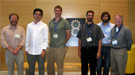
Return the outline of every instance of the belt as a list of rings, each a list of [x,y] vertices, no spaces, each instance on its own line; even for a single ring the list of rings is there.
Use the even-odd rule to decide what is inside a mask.
[[[98,47],[96,46],[87,46],[82,48],[86,48],[89,49],[93,47]]]
[[[102,44],[102,46],[112,46],[109,44]]]
[[[123,49],[124,47],[123,48],[119,48],[111,47],[113,49]]]

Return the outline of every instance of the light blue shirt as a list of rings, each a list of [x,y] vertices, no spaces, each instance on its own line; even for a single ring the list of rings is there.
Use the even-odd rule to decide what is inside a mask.
[[[102,44],[111,44],[111,30],[115,25],[109,22],[105,27],[103,24],[103,22],[96,24],[99,25],[101,27],[102,31],[104,34],[105,38],[102,39]]]

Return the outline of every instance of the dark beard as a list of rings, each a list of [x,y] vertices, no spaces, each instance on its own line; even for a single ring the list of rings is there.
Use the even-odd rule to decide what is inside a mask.
[[[92,22],[92,19],[88,19],[87,17],[87,21]]]
[[[106,23],[110,20],[103,21],[105,20],[101,20],[104,22],[102,23]]]
[[[103,21],[103,23],[107,23],[109,21]]]
[[[17,21],[16,23],[10,22],[11,25],[16,26],[17,25]]]

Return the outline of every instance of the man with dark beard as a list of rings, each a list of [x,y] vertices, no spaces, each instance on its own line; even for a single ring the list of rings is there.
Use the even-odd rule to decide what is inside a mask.
[[[20,26],[17,26],[17,23],[19,19],[19,16],[15,13],[13,13],[9,15],[9,17],[10,25],[4,27],[1,32],[1,42],[3,46],[6,50],[5,56],[6,60],[6,62],[8,69],[8,75],[14,75],[14,71],[15,61],[16,61],[18,73],[18,75],[23,75],[23,70],[24,58],[24,54],[22,48],[24,46],[25,38],[25,33],[24,29]]]
[[[101,52],[101,56],[98,60],[97,65],[97,75],[102,75],[101,73],[102,69],[101,71],[102,67],[102,62],[104,58],[104,66],[103,75],[109,75],[109,69],[110,61],[110,57],[111,43],[111,30],[114,26],[115,25],[109,22],[111,18],[110,14],[108,12],[104,12],[101,14],[101,18],[102,22],[97,24],[101,27],[103,33],[104,33],[105,38],[102,39],[102,45]]]
[[[86,17],[88,22],[85,23],[87,24],[82,25],[77,36],[79,39],[78,55],[81,59],[81,73],[82,71],[81,75],[88,75],[88,63],[90,67],[90,75],[96,75],[96,71],[97,59],[99,59],[101,55],[101,48],[102,38],[104,38],[104,35],[100,27],[101,26],[99,26],[95,24],[94,24],[93,20],[94,16],[94,12],[91,10],[90,10],[86,12]]]

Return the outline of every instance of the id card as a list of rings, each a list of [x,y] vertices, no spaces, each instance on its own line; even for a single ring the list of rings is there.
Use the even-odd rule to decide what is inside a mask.
[[[20,38],[20,35],[19,34],[15,34],[14,38],[15,37],[16,38]]]
[[[53,38],[58,38],[58,34],[53,34]]]
[[[117,40],[113,40],[112,43],[113,45],[117,44]]]
[[[119,27],[116,27],[116,31],[117,33],[119,29],[117,28]]]
[[[87,42],[91,42],[92,40],[92,38],[90,36],[88,39],[87,37]]]

